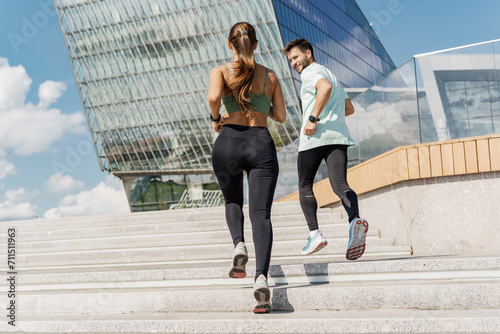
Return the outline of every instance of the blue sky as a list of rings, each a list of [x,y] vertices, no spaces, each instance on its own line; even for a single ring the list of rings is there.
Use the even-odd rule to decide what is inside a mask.
[[[434,51],[491,40],[500,39],[500,21],[497,16],[500,11],[500,1],[494,0],[478,0],[474,1],[464,0],[356,0],[368,21],[372,23],[373,27],[396,66],[400,66],[414,55]]]
[[[101,171],[91,142],[87,125],[52,0],[0,1],[0,220],[29,219],[36,217],[53,217],[117,213],[128,212],[128,207],[122,185],[117,179]],[[500,22],[497,18],[500,8],[500,0],[357,0],[359,5],[374,28],[397,67],[408,60],[412,55],[500,38]]]
[[[0,220],[23,219],[47,216],[52,217],[129,212],[122,185],[116,179],[100,169],[92,143],[66,49],[52,0],[0,1]],[[11,103],[14,95],[16,102]],[[39,120],[44,117],[46,123]]]

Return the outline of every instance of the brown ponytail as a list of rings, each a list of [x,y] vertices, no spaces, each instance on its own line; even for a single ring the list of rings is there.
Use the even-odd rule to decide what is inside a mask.
[[[252,25],[246,22],[238,22],[230,29],[229,39],[238,55],[237,66],[234,70],[235,75],[229,80],[228,85],[232,95],[248,118],[254,109],[250,102],[251,101],[248,96],[251,84],[254,76],[256,64],[253,53],[253,47],[256,40],[256,32]]]

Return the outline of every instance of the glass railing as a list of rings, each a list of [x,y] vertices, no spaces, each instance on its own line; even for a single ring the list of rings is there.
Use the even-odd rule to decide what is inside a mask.
[[[378,83],[353,100],[356,113],[348,117],[346,122],[357,145],[349,149],[349,165],[353,166],[398,146],[500,133],[500,105],[499,101],[500,85],[500,40],[482,43],[415,56],[387,76]]]

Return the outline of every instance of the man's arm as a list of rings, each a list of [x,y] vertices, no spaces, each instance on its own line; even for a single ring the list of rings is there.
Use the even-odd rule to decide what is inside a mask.
[[[316,99],[314,107],[311,115],[317,118],[319,118],[320,115],[327,103],[330,98],[332,90],[332,86],[326,78],[323,78],[317,81],[315,88],[316,88]]]
[[[345,99],[345,116],[348,116],[354,114],[355,110],[353,105],[349,98]]]
[[[330,82],[325,78],[323,78],[317,81],[315,88],[316,88],[316,99],[314,107],[311,115],[318,118],[328,102],[330,98],[332,90],[332,86]],[[304,129],[304,134],[309,136],[316,132],[316,123],[308,121]]]

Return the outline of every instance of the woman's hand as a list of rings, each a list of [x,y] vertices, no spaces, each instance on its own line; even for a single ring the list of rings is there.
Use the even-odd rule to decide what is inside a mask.
[[[223,125],[223,121],[221,116],[221,120],[218,122],[212,122],[213,129],[217,132],[220,132]]]

